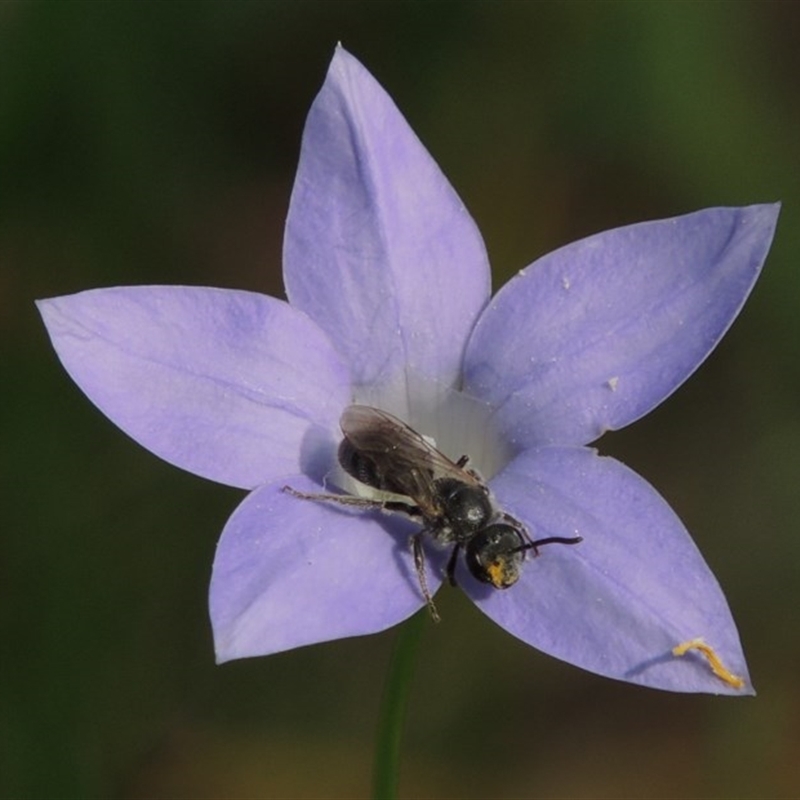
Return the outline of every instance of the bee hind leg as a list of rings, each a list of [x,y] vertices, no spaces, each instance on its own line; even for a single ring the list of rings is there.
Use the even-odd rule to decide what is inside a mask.
[[[290,486],[286,485],[282,487],[281,491],[300,499],[336,503],[343,505],[353,506],[365,508],[382,508],[387,505],[384,501],[344,494],[322,493],[308,493],[297,490]]]
[[[471,458],[467,455],[462,455],[455,463],[458,468],[463,470],[482,484],[483,483],[483,479],[479,471],[469,466]]]

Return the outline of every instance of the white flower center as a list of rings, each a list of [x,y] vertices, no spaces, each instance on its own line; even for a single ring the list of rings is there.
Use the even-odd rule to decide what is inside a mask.
[[[427,439],[451,460],[456,461],[464,455],[469,456],[469,466],[478,471],[484,479],[489,480],[511,460],[511,449],[498,433],[492,419],[492,407],[461,392],[451,389],[444,389],[433,382],[405,377],[402,386],[356,387],[353,402],[378,408],[393,414]]]

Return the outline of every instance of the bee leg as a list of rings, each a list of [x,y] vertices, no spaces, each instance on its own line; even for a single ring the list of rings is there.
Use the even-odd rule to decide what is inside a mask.
[[[321,493],[311,493],[301,492],[287,485],[282,487],[282,491],[300,499],[337,503],[343,505],[355,506],[365,508],[383,508],[387,504],[383,501],[343,494]]]
[[[455,578],[455,570],[457,561],[457,557],[460,551],[461,546],[460,544],[456,544],[453,549],[449,558],[446,569],[446,575],[451,586],[455,587],[457,586],[457,582]]]
[[[411,538],[411,546],[418,578],[423,596],[426,602],[433,621],[437,623],[441,621],[440,617],[428,588],[424,569],[425,563],[421,532],[413,535]]]
[[[483,479],[478,471],[468,466],[471,458],[467,455],[462,455],[455,463],[458,468],[462,469],[475,479],[480,483],[483,483]]]

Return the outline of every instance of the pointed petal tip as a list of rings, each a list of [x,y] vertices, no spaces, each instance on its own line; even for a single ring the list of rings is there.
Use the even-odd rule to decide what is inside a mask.
[[[774,232],[782,207],[782,201],[776,201],[768,203],[754,204],[742,207],[738,211],[751,215],[752,223],[762,227],[769,232],[769,236],[770,242]]]
[[[341,42],[337,42],[328,69],[328,75],[335,74],[341,75],[350,70],[359,70],[367,73],[366,67],[348,50],[343,46]]]
[[[215,665],[220,666],[233,660],[236,660],[237,656],[229,652],[215,641],[214,651],[215,653]]]
[[[738,695],[755,694],[746,671],[736,672],[732,671],[718,652],[701,637],[696,637],[680,643],[672,648],[671,657],[678,659],[685,657],[694,658],[701,667],[707,668],[707,676],[716,680],[709,691],[716,694],[724,693]],[[743,664],[743,657],[740,652],[740,660]]]
[[[767,214],[777,218],[782,208],[782,202],[780,199],[775,201],[757,204],[753,204],[750,208],[756,208],[763,209],[765,214]]]

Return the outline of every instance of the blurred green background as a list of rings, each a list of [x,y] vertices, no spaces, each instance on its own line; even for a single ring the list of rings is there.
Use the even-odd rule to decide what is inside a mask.
[[[243,494],[177,471],[132,443],[87,402],[56,362],[32,300],[104,285],[182,283],[244,288],[281,296],[281,238],[304,120],[339,39],[381,80],[455,186],[484,233],[498,285],[540,254],[603,228],[710,207],[783,200],[783,212],[766,270],[740,319],[710,360],[668,403],[629,429],[606,436],[599,445],[648,477],[680,513],[719,578],[737,619],[758,695],[749,699],[672,695],[599,678],[539,654],[492,625],[456,591],[441,595],[442,625],[425,631],[413,688],[400,788],[404,797],[469,798],[771,798],[800,796],[800,214],[800,3],[772,3],[295,2],[5,2],[0,5],[0,320],[3,522],[0,550],[0,796],[12,798],[351,798],[368,793],[373,736],[393,632],[215,667],[207,613],[207,587],[217,536]]]

